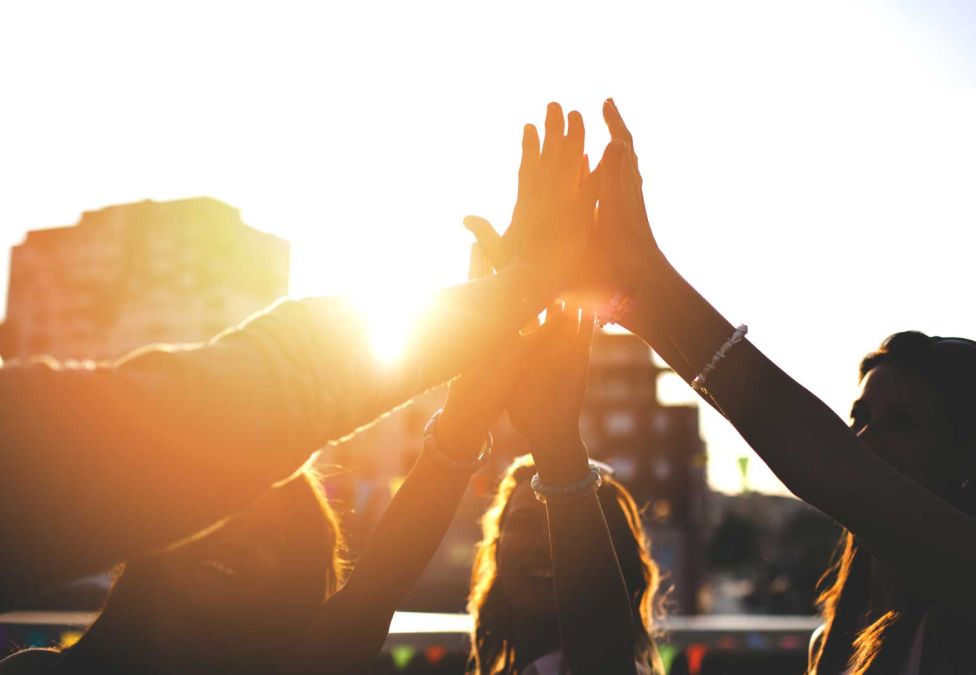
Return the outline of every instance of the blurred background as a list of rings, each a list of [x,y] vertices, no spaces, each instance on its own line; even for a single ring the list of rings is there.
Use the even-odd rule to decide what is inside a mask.
[[[0,353],[5,359],[45,353],[64,359],[110,359],[148,342],[204,340],[283,295],[350,294],[371,318],[376,353],[394,360],[414,309],[432,289],[464,280],[469,239],[460,218],[474,212],[504,228],[513,204],[522,123],[540,123],[549,99],[584,113],[593,163],[609,138],[598,113],[604,97],[613,96],[635,135],[652,223],[665,254],[732,322],[748,322],[751,340],[846,419],[859,358],[892,331],[915,328],[934,334],[976,336],[976,317],[964,310],[971,285],[971,236],[976,220],[976,6],[966,0],[825,0],[815,3],[747,0],[739,3],[397,3],[65,2],[0,4],[0,244],[0,290],[6,287]],[[814,586],[837,538],[834,524],[794,499],[717,414],[698,407],[689,389],[632,336],[609,331],[597,338],[583,432],[594,456],[610,463],[642,504],[655,558],[668,573],[677,648],[686,663],[694,645],[771,649],[802,650],[812,621]],[[354,554],[420,450],[422,426],[445,396],[437,390],[320,458],[328,492],[346,518]],[[436,560],[403,609],[422,612],[461,612],[479,516],[499,470],[526,447],[502,419],[492,468],[478,475]],[[86,611],[98,606],[104,584],[96,580],[37,600],[33,609]],[[709,623],[701,617],[749,617],[784,616],[782,623]]]

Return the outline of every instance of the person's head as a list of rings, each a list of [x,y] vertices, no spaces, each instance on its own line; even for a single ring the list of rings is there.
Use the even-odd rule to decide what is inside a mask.
[[[178,672],[217,672],[213,666],[234,667],[239,672],[258,670],[300,630],[325,598],[335,592],[340,578],[341,535],[337,519],[314,478],[304,474],[263,494],[248,507],[200,537],[169,550],[128,562],[118,577],[99,620],[72,651],[78,652],[72,657],[86,661],[113,660],[117,654],[129,667],[147,666],[146,671],[166,671],[165,664]]]
[[[967,339],[932,337],[913,330],[890,335],[879,348],[862,359],[859,371],[860,393],[851,410],[851,427],[866,446],[898,470],[966,512],[976,515],[976,342]],[[913,622],[906,620],[907,614],[917,616],[921,608],[907,598],[864,621],[868,609],[870,576],[879,569],[850,533],[843,534],[836,559],[821,581],[826,585],[818,600],[825,625],[821,644],[813,658],[819,672],[837,672],[849,668],[852,673],[883,672],[905,656]]]
[[[964,493],[976,476],[976,343],[965,339],[933,337],[914,331],[906,331],[887,337],[878,350],[863,358],[859,371],[860,394],[852,407],[851,426],[867,446],[896,468],[961,508],[971,509]]]
[[[491,505],[482,519],[483,537],[477,548],[472,577],[468,608],[474,620],[471,655],[479,675],[507,672],[515,662],[516,623],[541,625],[550,628],[549,634],[556,634],[556,614],[545,506],[536,500],[530,486],[531,477],[536,471],[530,455],[514,460],[502,479]],[[653,604],[659,581],[658,569],[649,552],[649,544],[642,527],[638,508],[627,490],[612,477],[606,477],[598,495],[627,588],[636,625],[642,627],[634,644],[635,658],[646,663],[657,658],[651,638],[654,628]]]

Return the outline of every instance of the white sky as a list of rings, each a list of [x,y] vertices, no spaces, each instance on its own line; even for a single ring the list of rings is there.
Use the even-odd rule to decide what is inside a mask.
[[[463,279],[468,239],[459,219],[472,211],[504,226],[512,204],[522,122],[541,120],[549,99],[580,110],[589,124],[588,151],[597,157],[607,139],[599,114],[601,101],[612,94],[635,132],[651,215],[660,243],[679,269],[734,322],[747,321],[754,342],[843,415],[852,396],[857,359],[892,331],[913,327],[933,333],[976,336],[976,317],[969,310],[973,284],[971,244],[976,215],[976,5],[968,0],[765,2],[442,2],[7,2],[0,3],[0,248],[20,242],[26,230],[75,223],[81,211],[129,201],[211,195],[241,208],[246,222],[293,241],[293,292],[303,294],[396,287],[429,288]],[[733,491],[738,485],[736,458],[749,450],[710,413],[704,419],[713,487]],[[749,478],[756,489],[779,489],[764,466],[753,461]],[[0,263],[0,283],[6,285],[6,257]],[[687,400],[684,384],[668,394]]]

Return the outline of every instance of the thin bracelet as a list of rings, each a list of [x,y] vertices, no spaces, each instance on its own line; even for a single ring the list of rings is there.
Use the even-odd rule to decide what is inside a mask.
[[[727,355],[733,346],[742,340],[748,332],[748,328],[744,323],[736,328],[732,335],[715,353],[707,365],[705,365],[700,373],[692,380],[691,385],[694,390],[700,394],[707,395],[706,380],[709,375],[716,369],[718,365]]]
[[[591,464],[585,477],[574,483],[567,485],[548,485],[543,483],[538,473],[534,474],[531,480],[530,485],[537,500],[545,504],[549,498],[572,497],[584,496],[591,491],[595,492],[603,483],[602,473],[599,466]]]
[[[424,441],[424,450],[433,460],[444,468],[452,470],[473,473],[482,468],[488,462],[493,446],[493,435],[487,431],[487,438],[476,460],[470,462],[457,460],[445,454],[436,437],[436,427],[443,409],[439,409],[431,417],[425,426],[423,433]]]
[[[609,300],[606,306],[602,307],[597,313],[596,319],[599,326],[603,327],[609,324],[619,324],[621,320],[631,313],[638,303],[639,297],[639,293],[627,293],[620,291],[615,291]]]

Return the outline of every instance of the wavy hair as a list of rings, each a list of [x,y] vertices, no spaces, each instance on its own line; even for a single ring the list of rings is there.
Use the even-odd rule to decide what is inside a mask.
[[[833,561],[821,578],[819,586],[824,588],[816,601],[825,625],[823,631],[812,651],[807,675],[831,675],[844,672],[853,675],[896,672],[908,658],[914,631],[928,608],[927,604],[906,594],[898,594],[893,606],[875,611],[870,609],[871,554],[860,547],[855,537],[845,529],[840,539]],[[970,445],[976,435],[973,413],[976,409],[976,393],[971,386],[976,373],[976,342],[961,338],[932,337],[916,331],[906,331],[890,335],[876,351],[866,356],[859,366],[859,382],[875,367],[886,364],[908,369],[922,378],[937,397],[946,414],[955,440]],[[976,514],[976,508],[969,494],[944,494],[944,498],[971,515]],[[941,622],[946,630],[954,630],[952,619],[944,617]]]
[[[498,585],[497,547],[510,499],[518,486],[529,482],[536,469],[530,454],[518,458],[511,464],[500,482],[492,503],[482,518],[483,538],[477,546],[467,607],[474,620],[471,639],[470,668],[475,675],[517,675],[515,647],[512,641],[514,627],[512,610]],[[639,509],[627,489],[613,478],[605,477],[598,495],[626,585],[635,624],[639,626],[633,646],[635,660],[651,667],[654,672],[663,673],[660,657],[652,638],[655,634],[655,611],[654,602],[660,579],[659,570],[650,555],[649,541],[642,527]]]
[[[170,583],[162,569],[166,556],[181,555],[179,548],[155,553],[119,566],[116,579],[100,616],[76,645],[64,651],[64,663],[83,672],[125,673],[129,675],[169,672],[214,672],[263,673],[272,670],[280,653],[275,646],[303,626],[323,600],[337,591],[343,575],[343,541],[338,519],[328,502],[318,480],[306,469],[295,478],[273,488],[284,507],[279,527],[296,536],[284,547],[282,565],[288,572],[282,583],[290,587],[279,603],[250,610],[240,607],[218,608],[215,613],[197,611],[171,592]],[[173,608],[185,623],[180,634],[205,636],[209,639],[191,639],[179,644],[160,644],[156,634],[160,617],[174,615],[156,611],[163,605]],[[236,639],[252,633],[253,620],[272,625],[281,633],[277,641],[267,636],[260,640]],[[202,537],[216,536],[218,527]],[[192,540],[182,546],[193,546]]]

